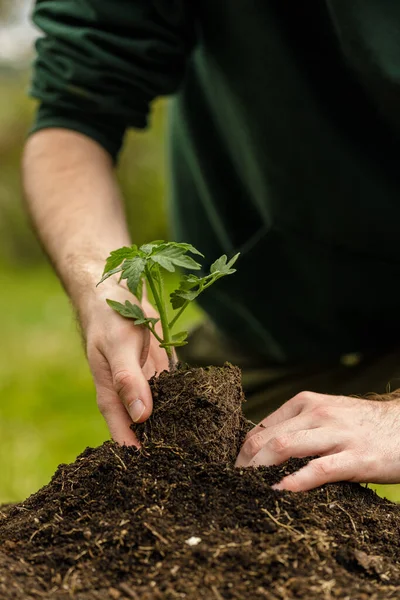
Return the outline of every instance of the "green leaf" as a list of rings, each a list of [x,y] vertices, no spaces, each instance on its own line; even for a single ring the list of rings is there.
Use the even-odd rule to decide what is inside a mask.
[[[231,269],[234,264],[235,264],[238,259],[240,255],[240,253],[237,253],[237,254],[233,256],[231,260],[228,262],[227,267],[227,268]],[[235,271],[236,273],[236,270]]]
[[[185,303],[186,301],[180,294],[179,290],[176,290],[176,291],[170,294],[170,302],[173,309],[173,310],[177,310],[181,308]]]
[[[140,247],[140,251],[141,251],[147,255],[149,255],[153,252],[155,248],[160,247],[158,246],[163,245],[166,243],[162,240],[155,240],[155,241],[145,244]]]
[[[174,310],[181,308],[185,303],[187,301],[193,301],[201,293],[202,289],[202,283],[206,281],[208,277],[200,278],[192,273],[188,275],[183,275],[181,279],[179,288],[170,294],[170,301],[172,306]]]
[[[130,247],[123,247],[116,250],[112,251],[107,259],[105,267],[103,273],[103,275],[119,266],[125,259],[129,258],[133,258],[138,252],[137,245],[133,245]]]
[[[223,255],[215,261],[211,266],[210,269],[210,273],[212,274],[214,273],[223,271],[226,267],[227,259],[227,255]]]
[[[143,325],[147,326],[150,323],[153,328],[157,322],[158,323],[160,320],[159,318],[150,317],[146,317],[144,318],[135,320],[135,324],[138,325]]]
[[[160,320],[157,318],[150,318],[146,317],[143,311],[140,306],[133,304],[128,301],[124,304],[108,299],[107,300],[107,304],[114,310],[119,313],[122,317],[133,319],[136,325],[143,325],[147,326],[149,323],[153,326]]]
[[[186,254],[188,251],[188,244],[178,244],[172,243],[170,244],[163,244],[157,248],[158,249],[151,254],[151,260],[158,264],[165,269],[171,272],[174,272],[176,266],[195,270],[200,270],[201,265],[192,258]]]
[[[174,272],[176,267],[197,270],[201,269],[201,265],[195,261],[191,257],[183,255],[179,256],[180,255],[175,256],[173,255],[167,256],[163,254],[152,255],[151,259],[170,272]]]
[[[175,267],[173,261],[172,262],[170,258],[162,256],[152,256],[151,259],[152,260],[160,266],[170,272],[175,272]]]
[[[200,256],[204,258],[204,255],[193,246],[191,244],[185,243],[181,243],[173,242],[171,243],[175,246],[173,247],[178,247],[185,250],[187,252]]]
[[[123,304],[113,300],[107,299],[107,304],[122,316],[127,318],[136,319],[144,319],[146,318],[144,314],[142,309],[138,305],[130,303],[131,302],[127,301]]]
[[[134,258],[125,260],[122,266],[122,279],[126,279],[129,290],[136,296],[139,288],[139,294],[141,290],[140,291],[141,280],[146,264],[146,260],[138,256],[134,257]]]
[[[177,333],[172,336],[172,341],[175,342],[181,342],[186,341],[186,340],[188,336],[188,332],[186,331],[182,331],[178,333]]]
[[[201,288],[193,290],[177,290],[170,294],[170,301],[173,309],[176,310],[182,307],[187,301],[190,302],[194,300],[198,297],[201,292]]]
[[[200,284],[205,278],[201,278],[194,274],[189,274],[187,275],[183,275],[181,276],[180,285],[180,289],[184,290],[188,290],[193,288],[195,286]]]
[[[164,242],[159,240],[151,243],[155,246],[159,246],[152,252],[161,252],[167,249],[171,250],[172,249],[178,249],[185,253],[189,252],[203,257],[205,256],[200,252],[193,246],[187,243],[173,242]]]
[[[143,292],[144,282],[142,277],[139,281],[139,282],[136,289],[136,297],[141,303],[143,296]]]
[[[197,262],[191,257],[186,255],[182,255],[181,257],[176,257],[178,258],[173,259],[174,265],[179,267],[193,270],[197,270],[201,269],[201,264]]]
[[[236,272],[236,270],[231,268],[235,263],[241,253],[237,253],[228,263],[227,260],[227,256],[223,255],[212,264],[210,268],[210,274],[216,275],[219,274],[220,276],[224,275],[228,275],[232,274]]]

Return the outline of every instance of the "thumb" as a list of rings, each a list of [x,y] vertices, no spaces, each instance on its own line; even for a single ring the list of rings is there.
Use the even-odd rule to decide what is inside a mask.
[[[139,357],[135,357],[131,344],[125,347],[121,346],[116,353],[108,357],[109,364],[111,369],[113,386],[120,399],[130,416],[133,422],[137,423],[146,421],[152,412],[153,402],[150,387],[141,367],[141,362]]]

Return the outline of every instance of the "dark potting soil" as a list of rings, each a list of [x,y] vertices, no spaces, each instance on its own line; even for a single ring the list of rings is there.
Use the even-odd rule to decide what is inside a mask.
[[[281,467],[235,470],[233,463],[249,425],[243,418],[240,407],[243,399],[239,371],[231,366],[220,369],[181,370],[153,380],[154,412],[152,419],[136,429],[143,446],[140,451],[107,442],[98,448],[85,450],[73,464],[60,466],[49,484],[24,502],[0,509],[0,600],[130,600],[314,599],[385,600],[400,597],[400,507],[376,496],[373,492],[358,485],[345,483],[324,486],[308,493],[294,494],[273,491],[270,486],[305,461],[292,460]]]

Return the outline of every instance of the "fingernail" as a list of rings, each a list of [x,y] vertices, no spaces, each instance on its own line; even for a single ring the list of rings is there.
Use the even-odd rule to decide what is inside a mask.
[[[134,422],[138,422],[142,415],[145,410],[145,406],[143,402],[139,399],[136,399],[129,407],[129,413],[131,417]]]

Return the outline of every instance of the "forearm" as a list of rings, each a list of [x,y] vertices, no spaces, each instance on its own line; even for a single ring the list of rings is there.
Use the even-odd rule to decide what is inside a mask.
[[[95,142],[84,136],[74,132],[60,129],[47,129],[34,134],[26,144],[23,161],[23,177],[26,202],[33,223],[39,237],[74,305],[84,319],[84,312],[89,304],[102,271],[105,260],[111,250],[130,243],[121,197],[114,177],[112,161],[107,152]]]

